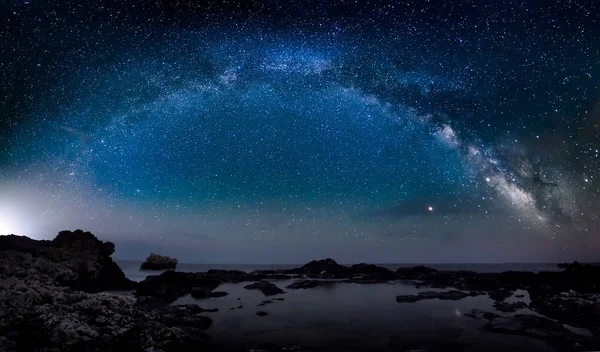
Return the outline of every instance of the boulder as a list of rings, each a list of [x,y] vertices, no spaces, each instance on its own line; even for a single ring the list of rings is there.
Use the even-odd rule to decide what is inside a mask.
[[[244,288],[249,289],[260,290],[265,296],[269,296],[274,295],[285,293],[285,292],[274,284],[270,282],[266,281],[262,281],[249,285],[244,286]]]
[[[140,268],[142,270],[164,270],[175,269],[177,265],[178,261],[177,259],[166,256],[159,255],[154,253],[151,253],[142,264]]]

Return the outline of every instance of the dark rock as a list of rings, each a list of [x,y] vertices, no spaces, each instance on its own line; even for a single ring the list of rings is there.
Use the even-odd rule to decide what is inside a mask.
[[[273,303],[273,300],[264,300],[264,301],[257,305],[258,306],[262,306]]]
[[[268,296],[285,293],[285,292],[274,284],[270,282],[266,281],[262,281],[249,285],[244,286],[244,288],[249,289],[253,289],[260,290],[264,295]]]
[[[279,297],[277,298],[273,298],[273,300],[284,301],[284,298]]]
[[[48,247],[51,243],[51,241],[41,240],[40,241],[32,239],[26,236],[9,235],[5,236],[0,236],[0,250],[14,250],[22,252],[34,252],[46,247]]]
[[[397,268],[396,273],[400,275],[404,279],[418,279],[425,275],[430,275],[438,271],[435,269],[424,266],[417,266],[413,267]]]
[[[140,268],[142,270],[164,270],[175,269],[177,265],[178,261],[177,259],[166,256],[159,255],[154,253],[151,253],[142,264]]]
[[[350,271],[354,273],[367,274],[387,274],[385,275],[392,273],[392,271],[386,268],[378,266],[373,264],[360,263],[351,266]]]
[[[245,278],[249,275],[245,272],[240,270],[227,270],[215,269],[211,269],[206,272],[207,276],[213,277],[224,283],[226,282],[235,283],[245,281],[255,281],[253,280],[249,280]]]
[[[336,283],[335,281],[313,280],[303,280],[301,281],[297,281],[287,286],[286,287],[286,288],[291,289],[307,289],[325,285],[331,285]]]
[[[561,324],[540,316],[520,314],[510,317],[498,317],[493,319],[481,329],[485,331],[520,335],[549,340],[567,341],[569,346],[576,342],[581,342],[587,339],[570,331]]]
[[[143,281],[138,284],[136,292],[136,296],[150,296],[160,298],[169,304],[178,298],[191,293],[194,288],[196,291],[196,297],[203,298],[200,292],[204,291],[211,292],[222,283],[217,278],[209,276],[203,273],[190,273],[170,271],[165,271],[164,273],[154,276],[149,276]]]
[[[268,315],[268,313],[263,311],[257,311],[257,313],[256,314],[261,317]]]
[[[523,298],[526,296],[523,294],[519,294],[514,296],[517,298]]]
[[[213,291],[215,292],[211,292],[210,297],[216,298],[223,297],[228,295],[228,293],[223,291]]]
[[[520,309],[527,308],[527,304],[524,302],[520,301],[512,303],[500,301],[496,301],[494,304],[495,309],[502,312],[514,312]]]
[[[70,287],[74,289],[89,292],[97,292],[105,290],[129,290],[135,288],[136,283],[126,278],[122,271],[110,256],[114,250],[114,245],[109,242],[103,242],[99,240],[91,233],[80,230],[74,231],[61,231],[53,241],[38,241],[22,236],[0,236],[1,261],[24,261],[23,268],[33,265],[42,272],[49,275],[57,285]],[[14,274],[23,277],[30,276],[26,271],[20,271]]]
[[[459,300],[470,296],[470,294],[462,291],[450,290],[452,291],[432,291],[420,292],[416,295],[400,295],[395,298],[398,303],[410,303],[428,299],[453,300]]]
[[[489,297],[495,301],[503,301],[507,298],[511,296],[512,296],[513,292],[508,290],[500,289],[498,290],[488,290],[487,292]]]
[[[290,270],[290,272],[294,273],[309,274],[325,274],[323,273],[332,274],[349,273],[350,271],[348,267],[339,264],[334,260],[330,258],[320,260],[314,260],[302,266],[302,267]]]
[[[571,291],[571,292],[555,295],[539,297],[531,301],[530,308],[550,318],[556,319],[562,322],[573,326],[589,328],[595,331],[600,331],[600,302],[600,294],[581,294]]]
[[[210,326],[211,319],[200,314],[206,311],[196,305],[182,306],[167,306],[158,303],[155,298],[135,298],[131,296],[106,293],[91,293],[101,289],[130,287],[127,280],[121,283],[122,273],[109,257],[114,251],[114,244],[100,241],[89,232],[77,231],[64,231],[52,241],[37,243],[30,239],[18,238],[0,239],[0,350],[35,351],[115,351],[120,350],[143,351],[171,351],[210,350],[212,345],[204,330]]]

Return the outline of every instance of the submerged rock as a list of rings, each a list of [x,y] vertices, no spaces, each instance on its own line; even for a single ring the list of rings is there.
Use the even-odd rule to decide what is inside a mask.
[[[268,313],[263,311],[257,311],[256,315],[260,316],[261,317],[268,315]]]
[[[256,283],[244,286],[245,289],[251,289],[260,290],[265,296],[269,296],[274,295],[285,293],[285,292],[274,284],[270,282],[266,281],[261,281]]]
[[[166,256],[160,255],[153,253],[151,253],[142,264],[140,268],[142,270],[164,270],[175,269],[177,265],[178,261],[177,259]]]

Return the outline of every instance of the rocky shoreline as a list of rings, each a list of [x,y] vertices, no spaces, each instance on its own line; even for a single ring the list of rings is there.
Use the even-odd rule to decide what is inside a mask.
[[[371,264],[341,265],[330,259],[316,260],[294,269],[246,272],[234,270],[211,270],[199,273],[169,271],[149,276],[139,283],[128,280],[111,257],[115,249],[114,243],[100,241],[91,233],[78,230],[61,232],[53,241],[38,241],[20,236],[0,236],[0,351],[111,351],[115,350],[148,351],[214,351],[229,350],[212,342],[206,331],[213,321],[205,313],[213,312],[196,305],[170,305],[179,298],[188,295],[198,299],[200,306],[205,298],[226,296],[226,292],[215,290],[224,283],[244,283],[244,289],[261,291],[268,298],[260,306],[280,300],[287,290],[308,290],[325,285],[352,284],[364,285],[396,281],[407,282],[429,290],[413,295],[389,297],[402,304],[412,304],[424,299],[456,300],[486,295],[495,302],[494,306],[498,313],[474,311],[465,317],[486,322],[483,331],[526,336],[550,342],[558,350],[588,350],[600,347],[600,271],[598,267],[575,263],[564,266],[564,272],[527,272],[479,273],[469,271],[440,271],[422,266],[392,270]],[[531,302],[510,302],[507,298],[513,296],[516,290],[528,291]],[[114,290],[135,290],[135,297],[107,292]],[[283,288],[278,281],[297,280]],[[277,351],[283,349],[271,346],[265,351]],[[536,313],[520,314],[522,308]],[[266,316],[268,312],[258,311],[257,316]]]

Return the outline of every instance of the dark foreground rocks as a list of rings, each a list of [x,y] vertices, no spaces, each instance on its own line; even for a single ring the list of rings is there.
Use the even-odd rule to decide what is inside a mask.
[[[160,255],[153,253],[151,253],[142,264],[140,268],[142,270],[164,270],[175,269],[177,265],[178,261],[177,259],[166,256]]]
[[[200,314],[205,310],[195,305],[183,306],[172,306],[148,304],[144,300],[138,301],[134,297],[98,291],[103,290],[127,290],[135,288],[135,282],[126,279],[123,273],[110,257],[116,249],[112,243],[99,241],[92,233],[79,231],[62,231],[53,241],[37,241],[16,236],[0,236],[0,351],[163,351],[187,351],[211,347],[210,339],[203,331],[211,325],[211,319]]]

